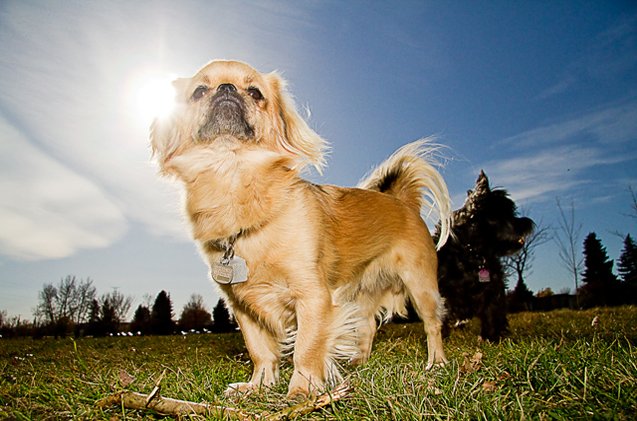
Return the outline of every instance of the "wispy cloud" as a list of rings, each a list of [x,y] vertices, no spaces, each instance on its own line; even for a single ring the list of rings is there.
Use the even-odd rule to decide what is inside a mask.
[[[604,144],[623,143],[636,140],[637,134],[637,100],[630,101],[608,105],[601,109],[584,113],[574,117],[526,131],[517,135],[502,140],[499,144],[508,145],[515,148],[522,148],[537,147],[552,144],[561,144],[569,142],[585,140]]]
[[[565,92],[575,84],[577,80],[573,75],[567,74],[563,78],[547,88],[546,88],[535,97],[540,100],[544,100],[554,96]]]
[[[127,224],[122,210],[106,193],[92,182],[55,161],[32,145],[13,127],[4,119],[0,118],[0,172],[0,220],[2,224],[0,231],[0,252],[14,258],[31,260],[66,257],[81,249],[108,246],[125,232]]]
[[[590,171],[598,166],[612,165],[637,159],[637,150],[627,146],[633,144],[637,138],[637,100],[620,104],[614,104],[602,109],[524,132],[506,139],[498,143],[498,147],[514,150],[513,158],[488,162],[484,164],[492,178],[507,186],[516,199],[531,202],[550,200],[557,195],[572,191],[578,187],[597,182],[596,177]]]
[[[522,201],[531,202],[547,200],[565,192],[572,191],[575,187],[589,183],[594,180],[587,175],[586,171],[598,165],[609,165],[637,158],[634,154],[630,156],[621,155],[607,156],[602,150],[574,145],[545,148],[536,152],[530,152],[515,158],[486,163],[485,167],[492,178],[507,186],[515,198]]]

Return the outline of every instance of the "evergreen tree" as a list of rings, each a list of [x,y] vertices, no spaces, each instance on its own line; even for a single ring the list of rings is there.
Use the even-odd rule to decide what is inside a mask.
[[[613,261],[609,259],[606,250],[602,245],[595,233],[589,233],[584,242],[584,263],[585,269],[582,275],[582,281],[584,285],[579,290],[582,299],[579,303],[585,307],[614,305],[619,304],[620,300],[619,281],[612,271]]]
[[[534,299],[532,291],[529,290],[522,278],[519,278],[517,282],[516,286],[513,291],[508,294],[508,304],[510,312],[514,312],[527,311],[532,310],[533,299]]]
[[[202,295],[197,294],[193,294],[189,302],[183,308],[179,322],[180,328],[183,330],[188,331],[193,329],[200,330],[211,325],[212,321],[212,316],[205,308]]]
[[[631,236],[627,235],[624,241],[624,246],[618,261],[617,270],[623,282],[622,287],[622,291],[623,303],[630,304],[637,304],[637,246]]]
[[[119,321],[117,316],[115,307],[111,303],[109,299],[104,299],[102,303],[101,310],[101,321],[100,319],[101,330],[105,335],[116,333],[119,329]]]
[[[224,303],[221,298],[213,309],[213,330],[216,332],[231,332],[235,330],[237,326],[235,322],[232,319],[229,312]]]
[[[102,336],[104,332],[101,332],[100,319],[101,321],[100,311],[100,307],[97,299],[92,299],[89,309],[89,318],[87,326],[86,334],[93,336]]]
[[[168,335],[173,333],[174,329],[172,303],[169,294],[163,290],[157,295],[151,311],[151,321],[150,319],[152,333],[160,335]]]
[[[618,261],[617,270],[623,281],[629,283],[637,283],[637,246],[631,236],[629,234],[625,237],[624,246]]]
[[[146,306],[140,304],[136,310],[134,314],[134,318],[131,324],[131,330],[134,332],[150,333],[150,328],[151,314],[150,309]]]

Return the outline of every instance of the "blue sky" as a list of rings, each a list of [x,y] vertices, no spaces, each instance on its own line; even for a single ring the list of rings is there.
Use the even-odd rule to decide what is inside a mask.
[[[367,171],[404,143],[432,134],[449,147],[446,166],[442,170],[457,209],[482,168],[494,184],[508,189],[525,213],[544,225],[557,226],[556,197],[564,204],[574,203],[583,238],[590,231],[597,232],[612,259],[618,258],[623,242],[615,232],[637,234],[629,187],[637,188],[637,5],[630,1],[422,1],[368,2],[346,1],[164,1],[3,1],[0,7],[0,310],[29,319],[43,283],[56,283],[67,274],[92,278],[100,294],[115,288],[136,298],[134,306],[165,288],[171,295],[177,316],[192,293],[201,293],[211,308],[218,298],[181,216],[179,186],[158,178],[148,150],[148,113],[139,108],[137,93],[150,77],[189,76],[210,59],[240,59],[265,72],[278,69],[288,81],[299,106],[310,111],[309,123],[333,145],[324,176],[310,175],[315,182],[354,185]],[[557,257],[557,246],[551,241],[537,249],[532,272],[527,275],[527,285],[534,291],[550,286],[556,292],[574,285]]]

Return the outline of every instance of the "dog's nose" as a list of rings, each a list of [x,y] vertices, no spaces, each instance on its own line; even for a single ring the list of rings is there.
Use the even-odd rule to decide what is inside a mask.
[[[228,83],[223,83],[225,84],[220,84],[217,89],[218,92],[235,92],[237,91],[236,87],[232,84]]]

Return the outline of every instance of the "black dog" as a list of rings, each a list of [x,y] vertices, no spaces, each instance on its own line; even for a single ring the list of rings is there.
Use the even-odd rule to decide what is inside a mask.
[[[481,337],[486,340],[497,341],[508,331],[505,284],[504,275],[500,259],[520,250],[524,244],[524,238],[532,232],[534,224],[531,219],[517,216],[516,206],[505,190],[497,189],[491,190],[487,176],[481,171],[474,190],[469,190],[464,206],[453,212],[452,235],[444,246],[438,251],[439,267],[439,287],[441,295],[446,298],[447,314],[443,331],[449,332],[449,323],[456,321],[461,321],[477,316],[481,322]]]

